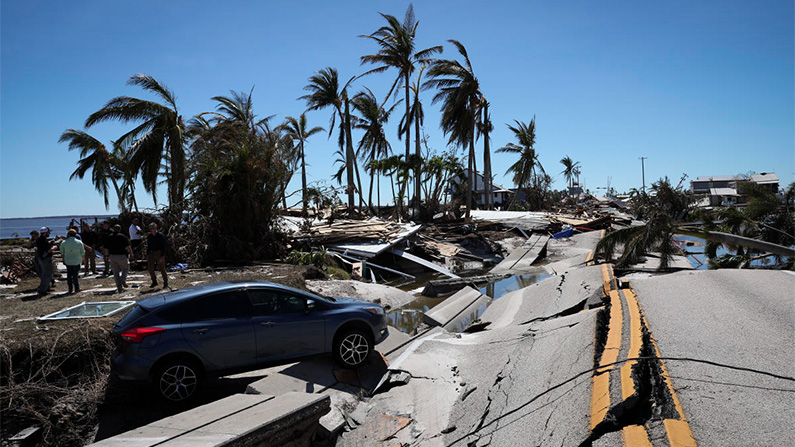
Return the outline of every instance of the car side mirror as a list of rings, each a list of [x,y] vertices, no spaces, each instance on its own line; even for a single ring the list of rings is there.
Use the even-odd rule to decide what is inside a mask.
[[[315,308],[315,301],[310,299],[307,299],[306,302],[306,306],[305,310],[306,312],[310,312],[314,310]]]

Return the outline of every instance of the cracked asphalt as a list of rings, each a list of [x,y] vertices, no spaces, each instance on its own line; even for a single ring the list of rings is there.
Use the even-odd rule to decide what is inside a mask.
[[[795,276],[790,272],[728,270],[716,271],[690,271],[644,278],[634,276],[629,287],[608,279],[613,269],[586,265],[587,251],[598,239],[595,234],[550,243],[555,275],[528,287],[502,296],[480,318],[490,323],[483,332],[459,335],[440,330],[415,340],[408,349],[387,357],[394,371],[411,379],[376,394],[368,402],[368,417],[409,417],[412,423],[372,443],[376,434],[346,432],[336,445],[507,446],[760,446],[795,445],[795,407],[791,404],[795,393]],[[595,368],[596,317],[609,299],[602,287],[609,287],[622,309],[610,321],[620,345],[609,369]],[[597,400],[595,378],[601,370],[608,379],[604,401]],[[592,414],[603,414],[595,426]],[[600,412],[595,402],[604,404]]]
[[[795,332],[795,275],[785,271],[717,270],[683,272],[632,281],[650,329],[655,338],[699,446],[760,446],[795,445],[795,404]]]

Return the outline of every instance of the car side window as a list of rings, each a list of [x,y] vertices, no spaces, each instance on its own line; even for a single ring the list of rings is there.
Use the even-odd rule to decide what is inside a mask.
[[[306,299],[304,296],[287,292],[265,289],[250,289],[249,294],[252,304],[253,314],[259,316],[290,313],[303,312],[306,310]]]
[[[249,289],[248,292],[252,307],[252,313],[256,316],[261,316],[272,315],[276,313],[276,300],[272,290],[264,289]]]
[[[234,318],[245,318],[250,316],[250,311],[244,295],[237,291],[229,291],[198,297],[193,299],[183,307],[188,315],[185,321],[197,321],[212,320]]]

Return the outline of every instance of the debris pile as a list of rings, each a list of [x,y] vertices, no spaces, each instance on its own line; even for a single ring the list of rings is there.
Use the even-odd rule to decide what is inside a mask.
[[[347,220],[343,221],[337,221],[331,224],[317,225],[313,226],[307,231],[299,231],[293,235],[293,239],[301,241],[311,241],[313,246],[327,246],[338,243],[360,241],[386,241],[392,239],[404,229],[403,225],[395,223],[376,220],[360,221]]]

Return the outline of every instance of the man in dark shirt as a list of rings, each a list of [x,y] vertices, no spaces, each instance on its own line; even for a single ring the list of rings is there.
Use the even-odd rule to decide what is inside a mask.
[[[158,232],[157,225],[155,222],[149,224],[149,233],[147,236],[147,252],[148,268],[152,282],[149,288],[153,288],[158,285],[155,270],[155,264],[157,264],[158,268],[162,275],[164,288],[168,288],[168,279],[165,267],[166,240],[164,235]]]
[[[109,274],[110,269],[110,265],[109,258],[107,254],[106,245],[108,239],[113,233],[108,222],[104,221],[101,225],[101,228],[98,233],[97,238],[97,242],[103,256],[104,270],[103,275],[106,276]]]
[[[37,290],[39,296],[43,296],[47,294],[53,277],[53,252],[56,246],[50,242],[48,238],[51,230],[47,227],[42,227],[39,231],[39,236],[36,242],[36,255],[38,259],[40,270],[40,283]]]
[[[117,224],[113,227],[114,232],[106,240],[104,249],[106,256],[109,260],[118,292],[121,293],[127,286],[126,279],[129,268],[129,258],[133,258],[133,254],[128,238],[121,232],[121,226]]]
[[[96,232],[92,230],[88,224],[84,222],[83,226],[83,230],[80,234],[83,243],[86,251],[84,264],[85,270],[85,275],[88,275],[89,269],[94,274],[96,274],[96,264],[95,245],[97,241],[97,236]]]

